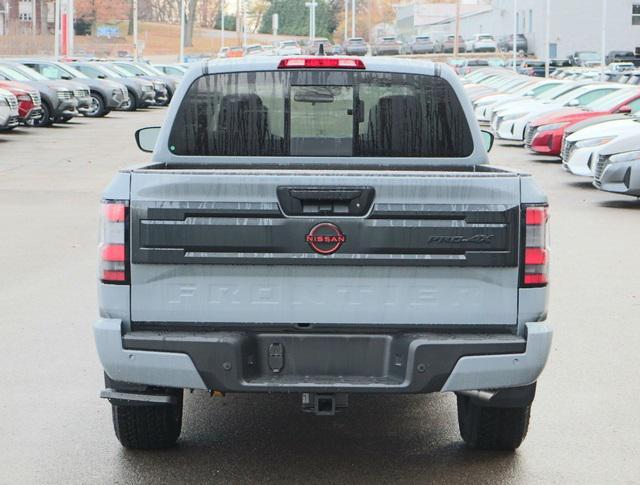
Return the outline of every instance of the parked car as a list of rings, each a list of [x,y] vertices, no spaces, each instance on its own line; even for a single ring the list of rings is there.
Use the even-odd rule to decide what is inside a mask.
[[[448,35],[442,44],[442,53],[453,53],[454,51],[455,35]],[[462,53],[466,52],[465,42],[462,36],[459,36],[458,41],[458,53]]]
[[[18,101],[16,96],[6,89],[0,88],[0,131],[7,131],[19,126],[19,114]]]
[[[245,55],[249,56],[256,55],[264,55],[265,49],[261,44],[250,44],[252,45],[247,45],[245,48]]]
[[[624,119],[620,119],[596,124],[578,131],[569,136],[565,137],[562,149],[563,168],[575,175],[587,177],[593,177],[593,162],[598,160],[601,151],[618,138],[640,134],[640,119],[635,116]]]
[[[284,40],[278,42],[276,49],[276,54],[279,56],[298,55],[302,55],[303,53],[302,49],[298,41],[294,40]]]
[[[42,116],[41,99],[39,92],[31,86],[26,84],[15,81],[10,81],[2,80],[2,76],[0,73],[0,89],[8,91],[16,97],[18,104],[18,119],[20,124],[26,125],[29,121],[38,119]],[[13,126],[7,129],[13,129]]]
[[[39,127],[48,126],[53,123],[69,119],[77,114],[76,109],[78,102],[67,82],[49,80],[35,71],[20,65],[10,64],[4,64],[0,62],[0,80],[11,81],[17,81],[25,84],[39,91],[41,99],[41,104],[42,116],[38,117],[33,117],[26,120],[27,125]]]
[[[403,43],[395,36],[383,36],[378,39],[372,47],[372,55],[376,56],[391,55],[399,55],[403,47]]]
[[[634,70],[636,66],[633,62],[612,62],[607,65],[607,69],[611,71],[619,72],[630,71]]]
[[[640,66],[640,57],[636,56],[633,51],[619,51],[611,51],[607,54],[605,58],[605,62],[607,65],[612,63],[621,62],[631,62],[636,66]]]
[[[138,130],[137,143],[145,151],[154,150],[151,164],[119,171],[102,196],[98,318],[93,325],[96,346],[106,377],[101,397],[110,400],[115,434],[126,448],[162,448],[174,446],[181,432],[184,388],[209,392],[300,393],[302,410],[318,415],[333,415],[348,405],[347,394],[456,392],[461,436],[470,448],[515,450],[525,438],[537,381],[551,350],[552,331],[546,323],[548,291],[547,199],[530,176],[490,166],[486,151],[492,136],[481,132],[467,108],[463,89],[453,70],[422,61],[356,60],[347,57],[323,64],[317,76],[306,76],[314,85],[295,83],[300,71],[314,72],[318,59],[292,60],[297,73],[287,70],[290,61],[238,62],[233,72],[218,72],[214,60],[207,68],[188,71],[176,105],[161,127]],[[365,110],[356,118],[343,107],[363,103]],[[345,159],[368,170],[343,170]],[[290,118],[290,130],[268,120]],[[257,170],[270,167],[277,158],[280,170]],[[281,101],[290,93],[291,107]],[[185,217],[199,220],[185,225]]]
[[[347,55],[351,55],[364,56],[368,54],[369,50],[369,46],[363,38],[359,37],[354,37],[347,39],[344,44],[344,53]]]
[[[562,83],[560,80],[545,80],[543,81],[534,81],[520,85],[517,85],[511,89],[488,95],[482,97],[473,102],[476,119],[481,122],[489,122],[494,109],[498,108],[508,102],[525,99],[539,99],[543,95]]]
[[[126,87],[122,84],[111,80],[101,79],[93,79],[65,63],[36,59],[22,59],[18,61],[26,66],[35,70],[48,79],[55,80],[71,80],[88,88],[91,99],[91,104],[89,108],[81,111],[82,114],[89,117],[103,117],[115,109],[119,109],[128,102],[128,93]]]
[[[583,109],[576,108],[563,110],[559,112],[553,112],[542,116],[530,122],[525,130],[524,145],[537,153],[556,156],[560,155],[564,132],[567,127],[589,118],[618,113],[627,114],[640,109],[640,87],[630,87],[617,90],[589,104]]]
[[[310,55],[318,55],[321,45],[325,55],[333,55],[333,45],[328,39],[324,38],[317,38],[312,41],[308,41],[305,46],[305,54]]]
[[[591,51],[578,51],[568,57],[569,60],[573,66],[587,66],[592,65],[601,61],[600,56],[597,52]]]
[[[525,133],[528,124],[540,116],[567,108],[586,106],[614,91],[625,87],[611,83],[606,84],[585,83],[556,98],[542,102],[535,100],[514,102],[493,113],[492,126],[498,138],[507,140],[524,141]]]
[[[531,60],[527,59],[522,61],[520,65],[517,69],[517,73],[538,77],[545,77],[546,71],[546,62],[542,60]],[[549,67],[549,72],[550,74],[554,72],[556,68],[550,64]]]
[[[594,180],[593,185],[600,190],[635,197],[640,197],[640,134],[628,135],[630,136],[621,137],[600,150],[598,158],[593,161]]]
[[[172,77],[178,78],[183,77],[185,73],[186,73],[188,69],[180,65],[176,64],[153,64],[152,66],[156,69],[167,75],[174,76]]]
[[[471,41],[470,48],[471,52],[497,52],[498,48],[497,43],[493,35],[489,34],[475,34]]]
[[[156,70],[148,64],[143,62],[130,62],[114,61],[109,64],[142,78],[153,82],[155,93],[155,100],[157,105],[164,106],[168,105],[181,79],[168,75]]]
[[[419,35],[414,37],[408,45],[408,54],[432,54],[441,52],[441,47],[439,43],[429,35]]]
[[[128,95],[128,100],[119,108],[125,111],[134,111],[140,108],[144,108],[155,104],[155,92],[153,83],[144,79],[138,77],[126,71],[114,69],[104,62],[74,62],[70,64],[84,74],[94,79],[109,79],[120,83],[127,87]]]
[[[498,43],[498,49],[504,52],[513,51],[513,34],[509,34],[501,37]],[[527,39],[524,34],[516,34],[516,51],[522,53],[528,53],[528,43]]]

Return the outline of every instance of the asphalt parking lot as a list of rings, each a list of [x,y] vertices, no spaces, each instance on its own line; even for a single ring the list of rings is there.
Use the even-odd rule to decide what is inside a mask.
[[[301,414],[298,395],[244,395],[212,398],[202,392],[186,396],[183,434],[177,448],[160,452],[133,452],[122,449],[113,434],[109,405],[97,397],[102,385],[102,372],[94,347],[91,324],[96,315],[96,244],[99,195],[117,168],[149,160],[149,156],[138,151],[133,140],[134,129],[161,123],[165,110],[158,109],[135,113],[111,113],[106,119],[77,119],[65,126],[0,135],[0,206],[2,210],[0,318],[0,373],[3,393],[0,403],[0,483],[230,483],[262,482],[547,484],[554,483],[640,484],[638,453],[640,446],[640,351],[640,201],[593,190],[589,180],[566,174],[554,160],[532,155],[515,146],[497,144],[492,153],[493,163],[532,173],[551,198],[552,284],[549,320],[555,330],[552,355],[539,383],[529,434],[522,447],[513,455],[465,450],[458,435],[454,396],[353,396],[346,414],[333,417],[317,417]]]

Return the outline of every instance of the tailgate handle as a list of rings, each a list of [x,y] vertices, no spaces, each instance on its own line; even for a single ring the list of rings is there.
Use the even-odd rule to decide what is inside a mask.
[[[371,206],[375,193],[373,187],[279,187],[277,192],[280,205],[285,215],[325,215],[348,216],[362,216],[366,214]]]

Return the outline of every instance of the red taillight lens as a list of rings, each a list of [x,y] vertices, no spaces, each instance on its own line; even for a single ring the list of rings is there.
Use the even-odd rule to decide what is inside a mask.
[[[124,201],[103,201],[101,209],[101,227],[99,249],[99,276],[102,283],[121,284],[127,284],[129,280],[129,263],[127,237],[128,213],[128,203]]]
[[[281,60],[278,67],[279,69],[322,68],[351,69],[365,69],[364,63],[359,59],[328,57],[310,57],[308,58],[286,58]]]
[[[524,206],[524,221],[525,229],[524,233],[523,272],[522,286],[527,287],[534,287],[545,286],[548,282],[548,266],[549,260],[548,237],[548,232],[547,228],[549,215],[547,206]]]

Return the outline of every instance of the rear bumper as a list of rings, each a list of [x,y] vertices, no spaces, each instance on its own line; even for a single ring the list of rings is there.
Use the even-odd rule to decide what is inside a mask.
[[[423,333],[337,333],[213,331],[135,331],[122,335],[121,321],[117,319],[99,319],[93,326],[99,356],[106,374],[115,381],[166,387],[204,389],[228,392],[327,392],[420,393],[508,388],[524,386],[535,382],[543,369],[549,354],[552,332],[545,323],[527,323],[526,338],[507,334]]]

